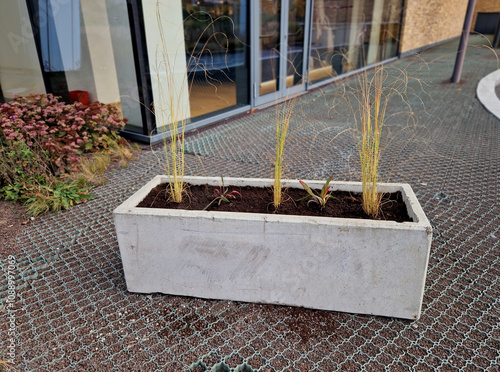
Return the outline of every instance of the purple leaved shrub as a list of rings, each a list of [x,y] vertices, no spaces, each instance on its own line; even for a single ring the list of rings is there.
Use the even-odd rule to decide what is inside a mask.
[[[23,142],[29,148],[35,147],[42,150],[47,156],[50,162],[50,167],[55,174],[60,174],[72,171],[77,167],[82,154],[100,151],[116,144],[123,144],[124,140],[119,137],[118,131],[123,128],[126,122],[116,107],[96,102],[86,106],[80,103],[68,104],[62,102],[51,94],[32,94],[28,96],[16,96],[12,101],[0,105],[0,142],[5,149],[14,143]]]

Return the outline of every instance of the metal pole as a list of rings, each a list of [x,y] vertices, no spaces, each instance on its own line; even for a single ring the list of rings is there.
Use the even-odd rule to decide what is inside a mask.
[[[499,47],[500,35],[500,15],[497,22],[496,30],[493,42],[493,48],[497,48]]]
[[[467,44],[469,36],[476,0],[469,0],[461,38],[457,55],[453,74],[451,80],[452,83],[458,83],[460,80],[461,73],[465,56]]]

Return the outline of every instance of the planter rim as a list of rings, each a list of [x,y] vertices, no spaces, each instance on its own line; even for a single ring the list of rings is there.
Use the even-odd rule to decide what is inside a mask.
[[[338,218],[150,208],[135,207],[155,186],[168,180],[167,176],[156,176],[114,210],[114,220],[127,288],[130,292],[145,293],[160,293],[213,299],[287,305],[317,309],[415,319],[420,316],[432,238],[432,229],[410,186],[406,184],[380,184],[381,191],[401,191],[409,214],[416,222],[399,223],[390,221]],[[226,187],[243,185],[271,187],[273,179],[245,179],[224,177]],[[332,188],[356,192],[361,189],[361,182],[332,182]],[[192,184],[217,184],[219,177],[185,177],[185,182]],[[300,187],[298,180],[285,180],[284,187]],[[325,181],[307,181],[310,187],[321,188]]]
[[[405,183],[378,183],[378,189],[383,192],[394,192],[401,191],[406,204],[409,215],[413,218],[413,222],[400,222],[381,220],[346,218],[271,214],[194,210],[152,208],[136,207],[153,188],[160,184],[168,182],[168,176],[162,175],[157,175],[115,209],[112,214],[132,214],[165,216],[189,218],[191,217],[211,219],[235,219],[274,222],[305,223],[326,225],[330,224],[356,226],[386,227],[416,230],[427,230],[430,234],[433,230],[410,185]],[[243,186],[272,187],[274,179],[224,177],[224,186]],[[330,186],[335,190],[362,192],[362,182],[339,181],[331,181]],[[184,176],[184,182],[195,185],[208,184],[217,186],[220,181],[220,177]],[[310,180],[303,180],[313,189],[321,189],[326,181]],[[284,187],[302,188],[298,180],[286,179],[282,181]]]

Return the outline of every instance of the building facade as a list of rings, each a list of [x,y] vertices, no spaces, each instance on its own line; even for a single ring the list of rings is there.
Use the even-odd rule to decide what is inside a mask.
[[[411,0],[407,0],[405,6],[405,10],[403,22],[404,25],[401,37],[401,47],[400,52],[404,54],[412,52],[428,46],[449,40],[460,35],[462,31],[468,3],[469,0],[431,0],[427,1]]]
[[[468,0],[436,0],[423,2],[418,0],[117,0],[9,0],[2,2],[0,16],[0,100],[7,101],[18,95],[34,93],[52,93],[66,100],[91,100],[116,105],[128,120],[124,134],[139,140],[161,139],[168,123],[184,121],[188,130],[279,101],[330,82],[337,77],[398,56],[403,52],[413,51],[460,35]]]

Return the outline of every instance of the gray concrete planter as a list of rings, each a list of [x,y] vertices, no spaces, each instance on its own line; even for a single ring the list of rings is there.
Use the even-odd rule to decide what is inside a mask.
[[[420,314],[432,235],[431,227],[410,186],[406,184],[380,184],[380,190],[387,192],[402,191],[410,216],[415,222],[400,223],[385,221],[222,212],[137,208],[137,204],[157,185],[167,181],[166,176],[157,176],[127,200],[114,211],[114,218],[127,287],[130,292],[149,293],[155,292],[205,298],[287,305],[354,313],[372,314],[399,318],[418,319]],[[224,178],[225,185],[270,187],[273,180]],[[361,184],[350,182],[330,182],[333,189],[361,192]],[[185,181],[194,184],[215,184],[220,178],[186,177]],[[321,189],[324,181],[305,181],[313,188]],[[298,181],[285,181],[287,187],[300,187]]]

